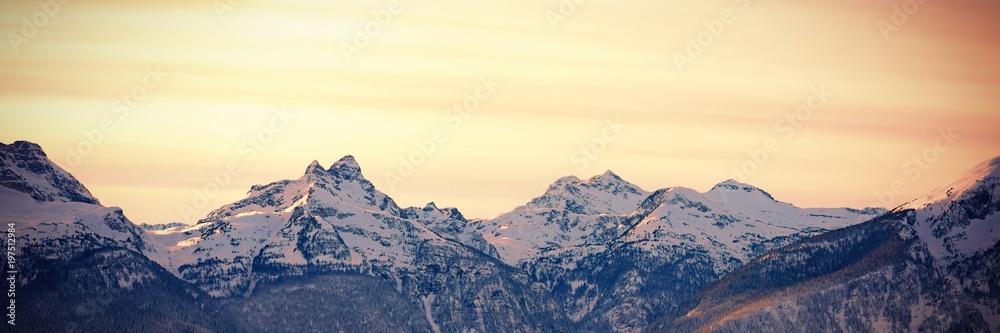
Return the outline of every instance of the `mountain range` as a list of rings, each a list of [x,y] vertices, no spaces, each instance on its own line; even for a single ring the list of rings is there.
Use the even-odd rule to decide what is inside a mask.
[[[40,331],[105,330],[183,331],[570,332],[711,331],[947,331],[1000,332],[1000,216],[1000,158],[984,162],[950,184],[898,208],[801,208],[779,201],[762,189],[729,179],[702,193],[683,186],[647,191],[609,171],[586,180],[570,176],[555,181],[542,195],[511,211],[488,219],[468,219],[456,208],[440,208],[435,204],[404,208],[366,179],[355,157],[346,156],[327,168],[313,160],[298,178],[252,186],[245,198],[214,210],[195,224],[135,225],[119,208],[103,206],[78,180],[48,159],[39,145],[22,141],[0,145],[0,218],[16,226],[18,259],[18,326]]]

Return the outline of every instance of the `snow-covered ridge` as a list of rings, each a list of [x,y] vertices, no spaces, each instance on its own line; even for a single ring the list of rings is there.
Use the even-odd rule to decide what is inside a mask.
[[[931,210],[938,209],[953,202],[958,200],[972,190],[980,187],[989,186],[1000,179],[1000,157],[983,162],[973,167],[954,180],[943,186],[936,189],[930,193],[900,206],[895,211],[910,209],[920,210],[927,208]]]
[[[624,229],[621,223],[625,215],[633,211],[650,193],[624,180],[612,172],[608,171],[603,174],[584,180],[571,176],[561,178],[548,187],[545,193],[510,212],[491,218],[474,222],[484,238],[496,247],[504,261],[511,265],[515,265],[547,251],[588,244],[603,244],[619,236]]]
[[[411,269],[417,252],[426,242],[461,247],[466,246],[496,257],[496,250],[468,226],[469,222],[454,208],[439,209],[432,203],[423,208],[400,208],[390,197],[379,191],[363,175],[360,167],[352,156],[346,156],[327,169],[314,160],[300,178],[252,186],[246,198],[224,206],[212,212],[195,226],[180,230],[148,233],[169,249],[169,255],[150,256],[185,280],[201,284],[213,295],[220,296],[248,293],[258,278],[271,274],[300,274],[306,270],[332,270],[377,273],[392,276]],[[255,272],[265,268],[269,273]]]
[[[50,161],[39,145],[25,141],[17,141],[9,145],[0,143],[0,186],[28,194],[37,201],[44,202],[60,201],[65,202],[78,202],[99,205],[100,203],[77,179],[60,167]]]
[[[681,244],[690,244],[708,248],[722,257],[734,256],[742,262],[763,249],[755,245],[793,236],[800,237],[864,222],[885,212],[882,208],[853,209],[849,208],[798,208],[791,204],[778,201],[764,190],[732,180],[721,182],[705,193],[682,187],[666,188],[650,193],[609,171],[584,181],[572,176],[559,179],[542,195],[508,213],[489,219],[478,221],[485,238],[496,247],[505,261],[512,265],[528,262],[553,251],[580,246],[604,245],[613,242],[644,242],[653,247]]]
[[[725,273],[754,258],[766,250],[812,235],[860,223],[885,213],[884,209],[871,208],[860,210],[845,208],[801,208],[776,200],[766,192],[755,187],[730,180],[713,187],[710,191],[703,193],[687,188],[677,187],[656,191],[645,200],[635,212],[629,215],[629,229],[617,242],[642,247],[653,253],[657,248],[670,247],[686,247],[709,253],[717,264],[717,273]]]
[[[525,210],[536,209],[555,209],[566,210],[579,214],[593,215],[608,214],[623,214],[635,209],[636,203],[648,196],[648,192],[635,185],[624,180],[610,170],[601,175],[595,176],[584,181],[574,176],[568,176],[560,179],[551,185],[543,195],[533,199],[523,206],[516,208]]]
[[[145,230],[152,231],[163,231],[176,228],[182,228],[190,225],[184,223],[178,222],[171,222],[173,223],[157,224],[140,224],[137,226]]]
[[[137,252],[156,251],[146,243],[142,230],[127,219],[120,208],[102,206],[79,181],[67,172],[50,161],[38,145],[23,140],[10,145],[0,144],[0,218],[5,223],[13,223],[16,232],[22,270],[27,273],[21,276],[22,281],[31,281],[44,271],[45,263],[69,260],[80,254],[103,249],[125,249]]]
[[[926,242],[931,253],[940,265],[945,265],[980,254],[1000,245],[1000,167],[1000,156],[974,166],[958,178],[924,196],[893,209],[897,212],[909,210],[915,210],[912,226],[921,239]]]

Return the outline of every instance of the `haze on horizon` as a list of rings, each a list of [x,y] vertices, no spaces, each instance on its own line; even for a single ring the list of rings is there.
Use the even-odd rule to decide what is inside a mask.
[[[54,161],[78,177],[105,205],[119,206],[137,223],[193,222],[219,206],[242,198],[251,185],[299,177],[312,159],[326,167],[346,154],[355,155],[368,179],[404,206],[422,206],[428,202],[460,208],[468,217],[488,217],[522,205],[564,174],[585,178],[610,170],[648,190],[680,185],[702,191],[730,177],[760,187],[780,200],[805,207],[862,207],[871,205],[896,182],[904,188],[881,202],[893,207],[940,186],[977,163],[1000,154],[1000,2],[983,0],[909,2],[884,0],[823,2],[769,1],[483,1],[421,0],[328,2],[259,0],[103,1],[14,0],[0,3],[0,113],[0,143],[26,140],[39,143]],[[204,203],[192,204],[208,183],[221,185]],[[182,205],[192,205],[197,214],[184,216]],[[924,156],[935,161],[914,163],[914,156]],[[904,20],[893,6],[909,10]]]

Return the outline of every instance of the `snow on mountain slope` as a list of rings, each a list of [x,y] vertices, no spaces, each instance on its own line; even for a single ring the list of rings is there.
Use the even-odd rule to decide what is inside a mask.
[[[99,205],[99,201],[91,195],[91,193],[70,174],[50,161],[39,145],[25,141],[18,141],[8,145],[0,143],[0,185],[19,192],[26,193],[36,200],[46,202],[58,201],[65,202],[80,202]]]
[[[624,180],[611,171],[606,171],[604,174],[592,177],[584,181],[572,176],[561,178],[551,185],[543,195],[534,199],[518,209],[551,209],[566,210],[578,214],[592,215],[609,214],[625,214],[635,209],[636,205],[649,194],[637,186]]]
[[[0,144],[0,219],[4,224],[14,223],[22,259],[21,276],[25,283],[31,281],[43,272],[32,266],[44,261],[63,261],[71,259],[82,253],[105,248],[118,248],[140,252],[148,248],[142,236],[143,232],[125,217],[121,209],[101,206],[85,187],[66,171],[50,161],[38,145],[23,140],[10,145]]]
[[[142,235],[142,231],[129,221],[118,207],[108,207],[78,202],[39,202],[26,194],[6,188],[0,188],[0,221],[14,224],[23,251],[27,254],[36,255],[49,260],[69,259],[80,253],[103,247],[118,247],[140,252],[146,248]]]
[[[574,177],[559,178],[543,195],[508,213],[474,223],[488,241],[495,246],[506,263],[524,270],[541,286],[561,302],[570,319],[583,327],[591,327],[601,331],[639,331],[652,320],[676,308],[684,298],[690,297],[716,279],[768,251],[812,235],[860,223],[885,213],[885,209],[816,208],[802,209],[776,200],[768,193],[755,187],[733,181],[722,182],[706,193],[679,187],[649,193],[609,172],[584,181]]]
[[[1000,157],[976,165],[956,180],[878,218],[862,224],[818,235],[768,253],[736,271],[701,293],[692,303],[698,305],[681,318],[669,318],[653,326],[655,331],[785,331],[799,329],[810,331],[960,331],[977,332],[1000,331],[1000,233],[1000,213]]]
[[[935,267],[924,246],[906,223],[913,217],[911,210],[887,214],[865,223],[815,236],[771,252],[728,275],[700,293],[689,304],[694,306],[678,313],[681,317],[667,318],[651,326],[651,332],[775,332],[798,331],[821,332],[845,331],[850,332],[979,332],[988,331],[986,322],[949,279]]]
[[[360,168],[352,156],[345,156],[327,170],[314,161],[300,178],[253,186],[246,198],[215,210],[195,226],[180,230],[155,233],[152,237],[170,248],[170,254],[165,256],[149,255],[186,280],[201,284],[211,294],[219,296],[247,293],[252,290],[257,277],[267,275],[266,270],[280,270],[285,274],[300,274],[309,269],[352,271],[370,274],[395,276],[398,269],[407,269],[412,266],[417,249],[426,242],[448,243],[458,247],[460,241],[487,254],[496,252],[480,236],[462,227],[467,222],[456,209],[437,210],[432,204],[421,210],[413,208],[404,210],[362,176]],[[176,233],[189,233],[187,237],[178,237]]]
[[[801,208],[775,200],[770,194],[758,188],[730,180],[719,184],[705,194],[690,189],[677,187],[657,191],[642,203],[639,209],[630,215],[628,224],[632,226],[617,242],[641,246],[650,251],[666,246],[687,246],[706,251],[717,259],[717,273],[723,274],[752,259],[766,251],[800,238],[860,223],[885,213],[884,209],[870,208],[859,210],[844,208]]]
[[[635,210],[640,202],[648,196],[648,192],[609,171],[584,181],[572,176],[561,178],[551,185],[543,195],[533,199],[528,203],[509,212],[490,219],[480,220],[475,223],[488,241],[496,247],[502,259],[512,266],[535,257],[544,252],[588,244],[603,244],[619,236],[624,229],[621,221],[623,216]]]
[[[444,238],[456,241],[464,245],[469,246],[494,258],[499,258],[499,254],[494,246],[492,246],[479,232],[474,232],[472,222],[466,219],[462,213],[456,208],[438,208],[432,201],[423,208],[410,207],[402,210],[400,214],[404,219],[418,220],[428,228]]]
[[[977,165],[955,180],[922,197],[896,208],[894,211],[915,210],[916,216],[914,227],[921,239],[927,242],[932,255],[943,265],[971,257],[984,252],[997,245],[1000,240],[1000,214],[996,214],[1000,207],[1000,156]]]

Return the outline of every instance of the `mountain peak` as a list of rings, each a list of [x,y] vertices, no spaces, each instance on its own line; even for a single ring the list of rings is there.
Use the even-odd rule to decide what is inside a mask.
[[[717,184],[708,192],[709,194],[713,193],[727,196],[735,192],[744,192],[752,194],[754,193],[758,193],[771,200],[776,201],[772,195],[765,191],[755,186],[740,182],[733,179],[727,180]]]
[[[40,145],[36,144],[32,142],[21,140],[23,141],[16,141],[9,145],[0,144],[4,148],[9,152],[16,154],[30,155],[34,155],[42,157],[47,157]]]
[[[592,177],[585,181],[581,181],[577,176],[567,176],[559,179],[550,186],[542,196],[533,199],[521,208],[535,209],[539,208],[564,209],[575,213],[593,215],[615,213],[626,213],[634,209],[649,193],[635,185],[624,180],[610,170],[603,174]]]
[[[323,168],[317,160],[313,160],[306,169],[305,174],[320,174],[325,173],[328,171],[327,170]]]
[[[592,177],[586,181],[589,183],[604,182],[606,183],[615,182],[624,182],[624,180],[619,176],[610,170],[606,170],[603,174]]]
[[[562,177],[556,180],[553,185],[560,184],[564,184],[577,183],[581,182],[581,179],[573,175],[569,175],[569,176]]]
[[[9,145],[0,143],[0,186],[30,195],[35,200],[41,202],[61,201],[78,202],[99,205],[99,201],[74,177],[49,159],[40,146],[34,143],[26,141],[17,141]]]
[[[340,176],[345,179],[354,179],[363,178],[361,171],[360,165],[352,155],[346,155],[331,166],[328,171],[331,174]]]
[[[360,169],[360,167],[358,163],[353,155],[346,155],[332,165],[331,168],[348,167]]]

